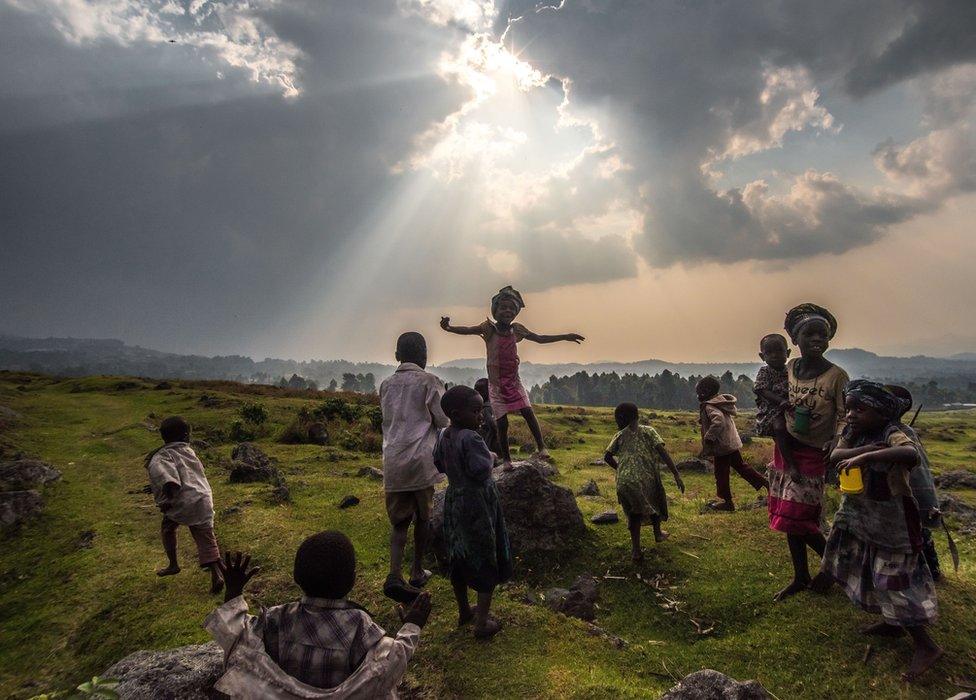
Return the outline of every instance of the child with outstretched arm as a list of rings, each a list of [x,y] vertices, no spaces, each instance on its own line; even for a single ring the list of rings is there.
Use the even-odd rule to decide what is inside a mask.
[[[663,542],[669,534],[661,529],[661,522],[668,520],[668,508],[667,499],[661,477],[661,463],[666,464],[674,477],[678,489],[683,493],[684,485],[681,477],[661,438],[653,427],[639,424],[638,407],[632,403],[622,403],[616,407],[614,415],[619,431],[613,438],[605,453],[604,460],[616,472],[617,498],[626,515],[632,544],[632,559],[636,564],[643,560],[643,554],[640,544],[640,527],[647,524],[652,526],[656,542]]]
[[[180,416],[171,416],[162,421],[159,431],[164,444],[146,456],[145,462],[155,503],[163,514],[161,525],[161,536],[168,563],[166,567],[157,571],[158,576],[176,575],[181,571],[177,558],[177,530],[180,525],[187,526],[196,545],[199,565],[211,571],[211,593],[217,593],[223,588],[223,580],[218,565],[220,554],[213,527],[214,513],[212,492],[201,462],[190,444],[190,425]]]
[[[550,460],[540,427],[518,373],[519,361],[516,343],[526,340],[542,344],[564,341],[579,343],[585,338],[577,333],[554,335],[540,335],[515,322],[516,317],[525,306],[520,292],[507,285],[493,297],[491,303],[491,314],[495,321],[487,320],[477,326],[451,326],[449,317],[442,317],[440,323],[442,329],[455,334],[480,336],[486,343],[490,402],[497,423],[499,445],[506,470],[511,468],[511,459],[508,441],[508,413],[519,412],[525,420],[537,445],[536,458]]]
[[[389,637],[364,608],[346,598],[356,579],[355,551],[352,542],[342,532],[328,531],[310,536],[300,544],[294,560],[294,579],[304,594],[300,600],[266,609],[258,616],[250,616],[243,592],[246,584],[260,569],[250,567],[250,556],[239,552],[233,557],[228,553],[221,565],[227,584],[225,603],[208,616],[204,625],[225,652],[224,674],[215,685],[215,689],[233,698],[288,700],[303,698],[393,698],[418,643],[421,629],[427,622],[431,607],[429,592],[420,593],[402,616],[403,625],[394,638]]]
[[[809,586],[817,592],[824,592],[836,581],[852,602],[866,611],[881,615],[881,621],[864,629],[865,634],[894,637],[908,633],[914,644],[914,654],[902,680],[912,681],[933,666],[943,653],[926,628],[937,620],[937,601],[934,583],[928,567],[920,555],[922,544],[918,507],[909,483],[909,473],[918,462],[918,449],[897,423],[903,403],[882,385],[872,381],[858,380],[849,383],[845,393],[846,427],[830,458],[845,475],[855,469],[860,471],[862,486],[860,493],[852,486],[843,494],[827,540],[820,571]]]

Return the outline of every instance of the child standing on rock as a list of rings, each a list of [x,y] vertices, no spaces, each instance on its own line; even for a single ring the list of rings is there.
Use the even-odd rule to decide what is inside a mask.
[[[684,484],[661,438],[653,427],[639,424],[638,407],[632,403],[622,403],[616,407],[614,415],[619,431],[612,440],[606,451],[604,459],[608,465],[616,471],[617,497],[627,517],[632,546],[632,559],[636,564],[644,559],[640,544],[640,527],[649,524],[653,527],[655,542],[663,542],[669,534],[661,529],[661,522],[668,520],[668,503],[661,477],[661,463],[666,464],[673,475],[678,488],[683,494]]]
[[[492,472],[494,460],[482,437],[476,432],[480,423],[483,400],[473,388],[459,385],[447,390],[442,400],[442,408],[451,421],[451,425],[440,432],[433,456],[437,469],[447,475],[448,483],[444,503],[444,538],[447,544],[451,580],[459,611],[458,625],[462,626],[474,620],[474,637],[490,638],[500,630],[500,625],[489,613],[494,588],[512,576],[512,562],[506,526]],[[468,587],[477,591],[477,607],[472,611],[468,598]]]
[[[555,335],[544,335],[536,334],[514,320],[525,305],[519,292],[510,286],[506,286],[493,297],[491,303],[491,313],[495,321],[487,320],[477,326],[451,326],[449,317],[442,317],[440,322],[441,328],[449,332],[462,335],[480,335],[487,345],[487,365],[490,403],[497,423],[499,445],[506,470],[511,468],[511,459],[508,441],[508,413],[519,412],[526,421],[536,443],[538,451],[534,457],[549,460],[550,456],[546,448],[540,427],[518,373],[519,360],[516,343],[525,340],[545,344],[563,341],[579,343],[584,340],[583,336],[574,333]]]
[[[213,527],[214,514],[212,492],[201,462],[190,444],[190,426],[180,416],[172,416],[163,420],[159,429],[164,445],[148,455],[145,462],[155,503],[162,512],[161,535],[163,546],[168,559],[168,566],[156,572],[158,576],[176,575],[181,571],[177,558],[177,530],[180,525],[187,526],[196,544],[200,567],[210,569],[212,582],[211,593],[216,593],[223,589],[224,582],[219,569],[220,554]]]
[[[715,376],[706,376],[697,383],[695,390],[700,403],[700,413],[699,417],[702,443],[702,454],[712,458],[718,499],[705,505],[710,510],[735,511],[729,482],[730,470],[734,469],[756,490],[770,487],[767,479],[743,462],[740,450],[742,443],[733,419],[736,414],[736,399],[733,395],[720,393],[720,382]]]

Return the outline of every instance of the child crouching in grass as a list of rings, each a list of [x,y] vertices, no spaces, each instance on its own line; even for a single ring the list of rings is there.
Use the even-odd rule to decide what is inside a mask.
[[[385,632],[362,607],[346,599],[356,579],[355,552],[351,540],[339,531],[326,531],[309,537],[300,544],[295,557],[294,579],[304,593],[300,600],[266,609],[257,617],[249,615],[243,593],[245,585],[260,569],[250,567],[250,556],[238,552],[234,558],[228,553],[221,565],[227,584],[225,603],[208,616],[204,625],[225,652],[224,674],[215,685],[215,689],[234,698],[270,698],[277,700],[304,698],[395,698],[398,685],[417,646],[421,629],[429,617],[431,606],[429,592],[420,593],[402,617],[404,623],[395,638],[386,637]]]
[[[830,458],[843,473],[858,468],[862,474],[863,491],[844,493],[827,541],[820,572],[810,585],[813,590],[824,593],[834,581],[840,584],[851,601],[866,611],[882,615],[881,621],[863,630],[867,635],[900,636],[907,632],[915,645],[913,657],[902,679],[910,682],[929,669],[944,654],[926,629],[937,619],[937,597],[931,573],[922,556],[922,540],[918,506],[910,487],[909,472],[918,462],[918,449],[897,423],[903,405],[900,399],[880,384],[864,380],[851,381],[845,392],[846,427]]]
[[[218,593],[224,584],[219,568],[220,554],[213,527],[214,514],[212,492],[201,462],[190,444],[190,426],[180,416],[172,416],[163,420],[159,429],[164,445],[149,454],[145,461],[155,502],[162,512],[161,534],[164,550],[168,559],[168,566],[157,571],[158,576],[176,575],[181,571],[177,559],[177,530],[180,524],[187,526],[196,544],[200,567],[210,569],[212,582],[211,593]]]
[[[448,485],[445,493],[443,530],[448,551],[451,580],[459,611],[458,626],[474,621],[474,637],[484,639],[492,637],[500,630],[500,624],[489,613],[493,591],[497,585],[508,580],[512,574],[512,561],[506,527],[497,489],[491,473],[495,460],[478,432],[483,404],[481,396],[472,388],[460,385],[448,389],[441,401],[442,409],[451,421],[450,426],[440,432],[434,452],[434,460],[438,470],[447,475]],[[468,599],[468,587],[477,591],[477,607],[473,612]]]
[[[604,459],[608,465],[616,471],[617,498],[626,515],[632,544],[632,558],[635,563],[642,561],[643,553],[640,544],[640,527],[648,524],[652,526],[656,542],[663,542],[669,534],[661,529],[661,522],[668,520],[668,508],[667,499],[661,477],[661,463],[666,464],[673,475],[678,488],[683,494],[684,484],[661,438],[653,427],[639,424],[638,407],[632,403],[622,403],[616,407],[614,415],[619,431],[613,438],[606,451]]]

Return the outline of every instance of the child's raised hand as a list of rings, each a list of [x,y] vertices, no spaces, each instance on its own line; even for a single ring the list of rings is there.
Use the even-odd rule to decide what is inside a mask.
[[[423,628],[427,622],[431,611],[431,597],[429,592],[425,591],[417,596],[407,610],[401,614],[401,621],[404,623],[411,623]]]
[[[446,316],[440,318],[440,327],[445,330],[449,329],[450,323],[450,318]]]
[[[586,339],[584,336],[575,333],[571,333],[564,336],[565,340],[579,344]]]
[[[224,578],[226,586],[225,602],[241,595],[247,582],[255,575],[260,572],[260,567],[255,567],[248,570],[251,559],[250,555],[238,551],[233,557],[230,552],[226,552],[223,560],[218,560],[217,565]]]

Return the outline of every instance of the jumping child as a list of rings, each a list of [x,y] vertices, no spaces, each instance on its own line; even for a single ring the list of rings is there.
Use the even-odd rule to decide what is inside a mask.
[[[519,360],[516,343],[525,340],[545,344],[563,341],[579,343],[585,340],[583,336],[573,333],[557,335],[544,335],[536,334],[514,320],[525,305],[519,292],[507,285],[493,297],[491,303],[491,313],[495,321],[487,320],[477,326],[450,326],[450,317],[442,317],[440,322],[441,328],[449,332],[462,335],[480,335],[486,343],[490,401],[498,428],[500,452],[506,469],[511,468],[511,459],[508,441],[508,413],[519,412],[525,420],[537,445],[536,458],[549,460],[550,456],[546,448],[538,421],[532,409],[527,392],[521,382],[518,372]]]
[[[438,469],[447,475],[448,485],[445,493],[443,530],[448,551],[451,581],[459,609],[458,626],[462,626],[474,620],[474,637],[485,639],[494,636],[500,629],[500,624],[489,613],[494,587],[512,577],[512,564],[508,536],[496,486],[492,477],[493,457],[478,432],[483,401],[475,390],[460,384],[449,389],[441,400],[444,412],[450,419],[451,425],[440,432],[434,452],[434,459]],[[477,591],[477,607],[472,611],[468,598],[468,587]]]
[[[640,544],[640,527],[647,524],[652,526],[656,542],[663,542],[669,534],[661,529],[661,522],[668,520],[668,503],[661,477],[661,462],[667,465],[674,477],[678,489],[684,494],[684,484],[660,436],[653,427],[639,424],[638,407],[632,403],[622,403],[616,407],[614,415],[619,431],[613,438],[606,451],[604,460],[616,472],[617,498],[627,517],[632,546],[632,559],[636,564],[644,559]]]
[[[177,530],[180,524],[188,527],[196,545],[199,565],[211,571],[211,593],[218,593],[225,585],[218,567],[220,554],[213,527],[214,513],[212,492],[202,464],[190,444],[190,425],[180,416],[171,416],[162,421],[159,430],[164,445],[147,455],[145,462],[155,503],[163,514],[161,525],[161,538],[168,561],[168,566],[156,572],[158,576],[176,575],[181,571],[177,559]]]
[[[736,411],[736,399],[732,394],[720,393],[720,382],[715,376],[705,376],[696,385],[695,390],[700,403],[700,412],[699,416],[703,455],[712,457],[718,500],[707,503],[706,508],[717,511],[735,511],[729,480],[730,470],[734,469],[742,477],[756,490],[770,487],[767,479],[745,463],[741,455],[742,442],[734,422]]]
[[[795,465],[790,469],[779,449],[774,446],[774,458],[769,469],[769,528],[786,534],[793,568],[793,581],[774,595],[774,600],[781,600],[807,588],[811,580],[808,565],[807,546],[822,557],[826,542],[820,528],[828,454],[845,426],[844,389],[848,381],[846,372],[825,358],[824,354],[837,330],[837,321],[828,309],[809,303],[796,306],[787,313],[784,326],[793,343],[799,348],[801,357],[787,362],[791,409],[787,429],[790,434]]]
[[[771,437],[786,463],[791,470],[795,469],[792,451],[792,442],[787,430],[785,412],[790,407],[788,392],[789,383],[786,365],[790,352],[785,337],[779,334],[768,334],[761,339],[759,356],[766,364],[758,370],[754,385],[757,409],[756,416],[756,432],[758,436]]]
[[[288,700],[323,698],[397,698],[396,689],[405,673],[431,609],[429,592],[420,593],[406,612],[398,608],[403,624],[395,638],[388,637],[365,609],[346,598],[355,583],[356,573],[355,551],[351,540],[339,531],[326,531],[310,536],[301,543],[295,555],[293,577],[303,594],[300,600],[262,610],[260,616],[250,616],[243,592],[248,581],[261,569],[250,565],[250,556],[239,552],[233,557],[228,553],[221,565],[227,584],[225,603],[207,617],[204,625],[224,652],[223,674],[216,682],[215,689],[234,698]]]
[[[834,580],[839,583],[851,601],[866,611],[880,614],[883,620],[863,630],[867,635],[900,636],[907,631],[915,645],[913,657],[902,679],[910,682],[929,669],[943,653],[925,628],[937,619],[937,598],[931,574],[920,554],[922,542],[918,508],[909,484],[909,472],[918,461],[918,453],[911,439],[900,429],[897,420],[901,413],[902,402],[880,384],[864,380],[850,382],[845,397],[847,427],[830,458],[841,470],[860,469],[864,485],[861,493],[844,493],[833,522],[819,574],[811,585],[814,590],[825,591]]]

